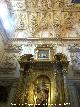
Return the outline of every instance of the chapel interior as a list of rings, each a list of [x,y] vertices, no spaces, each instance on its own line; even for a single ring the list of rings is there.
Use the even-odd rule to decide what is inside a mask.
[[[0,0],[0,107],[80,107],[80,0]]]

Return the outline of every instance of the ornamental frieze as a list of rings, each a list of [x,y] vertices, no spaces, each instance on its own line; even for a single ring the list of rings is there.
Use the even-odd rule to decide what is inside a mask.
[[[18,66],[18,62],[15,55],[13,54],[4,52],[2,58],[1,62],[0,63],[0,72],[4,72],[2,73],[6,72],[4,73],[13,72],[15,71],[17,66]]]

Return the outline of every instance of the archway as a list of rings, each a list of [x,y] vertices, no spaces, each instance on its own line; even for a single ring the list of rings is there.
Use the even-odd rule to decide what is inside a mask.
[[[49,77],[48,77],[45,75],[41,75],[37,77],[34,83],[34,102],[36,107],[47,107],[50,102],[51,96],[50,97],[51,93],[51,83]]]

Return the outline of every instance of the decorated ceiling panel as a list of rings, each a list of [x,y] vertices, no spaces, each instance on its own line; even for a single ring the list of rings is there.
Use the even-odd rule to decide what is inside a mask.
[[[79,37],[80,33],[79,30],[80,26],[79,22],[80,23],[80,7],[79,3],[78,5],[72,2],[72,0],[7,0],[6,4],[7,2],[8,8],[9,6],[12,8],[9,8],[11,12],[14,19],[15,25],[15,32],[14,32],[12,37],[17,38],[37,38],[35,37],[41,38],[45,38],[45,37],[49,38],[53,38],[70,37]]]

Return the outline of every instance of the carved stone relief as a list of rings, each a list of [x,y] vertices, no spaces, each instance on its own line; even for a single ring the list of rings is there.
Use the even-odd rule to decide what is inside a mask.
[[[13,11],[18,10],[22,10],[26,9],[25,0],[19,0],[21,1],[15,0],[10,0],[13,8]]]
[[[79,16],[79,12],[63,12],[62,14],[61,27],[62,25],[61,30],[63,38],[64,37],[79,37],[79,30],[78,30],[80,25],[78,24],[80,23],[79,19],[80,21]]]
[[[35,1],[31,0],[26,0],[26,2],[28,9],[34,9],[43,10],[52,9],[53,5],[54,5],[54,1],[52,0],[33,0]]]
[[[22,49],[21,45],[13,44],[9,44],[11,43],[5,45],[7,46],[3,49],[7,52],[14,52],[12,53],[20,52]]]
[[[22,33],[26,31],[25,36],[25,38],[30,37],[35,37],[33,38],[37,37],[41,38],[45,37],[42,33],[46,31],[48,31],[48,37],[52,38],[57,37],[55,38],[62,37],[75,37],[73,36],[77,37],[79,35],[79,31],[75,30],[76,23],[77,25],[79,21],[79,17],[80,15],[78,11],[76,11],[74,13],[74,10],[76,10],[76,6],[79,11],[79,6],[78,6],[73,3],[71,3],[71,0],[58,0],[60,1],[56,0],[29,0],[23,1],[25,0],[17,1],[11,0],[10,2],[12,3],[13,9],[14,10],[13,13],[15,19],[16,25],[16,30],[17,34],[21,35],[23,36],[18,36],[18,38],[21,37],[19,38],[24,38],[24,34],[20,34],[19,32],[23,32]],[[16,39],[17,37],[15,32],[15,34],[14,33]],[[71,11],[73,10],[73,12]],[[78,26],[79,28],[79,25]]]
[[[14,54],[4,52],[3,55],[2,59],[0,63],[0,72],[2,72],[6,74],[6,73],[10,72],[14,72],[15,69],[16,71],[17,64],[17,60],[15,56],[14,55]]]
[[[22,30],[27,28],[28,18],[27,13],[23,11],[24,12],[19,11],[21,12],[16,12],[13,14],[15,21],[16,25],[16,29],[20,30],[21,29]]]
[[[69,50],[71,55],[70,54],[71,58],[72,66],[74,71],[76,71],[80,72],[80,46],[75,44],[71,47],[70,48]]]

